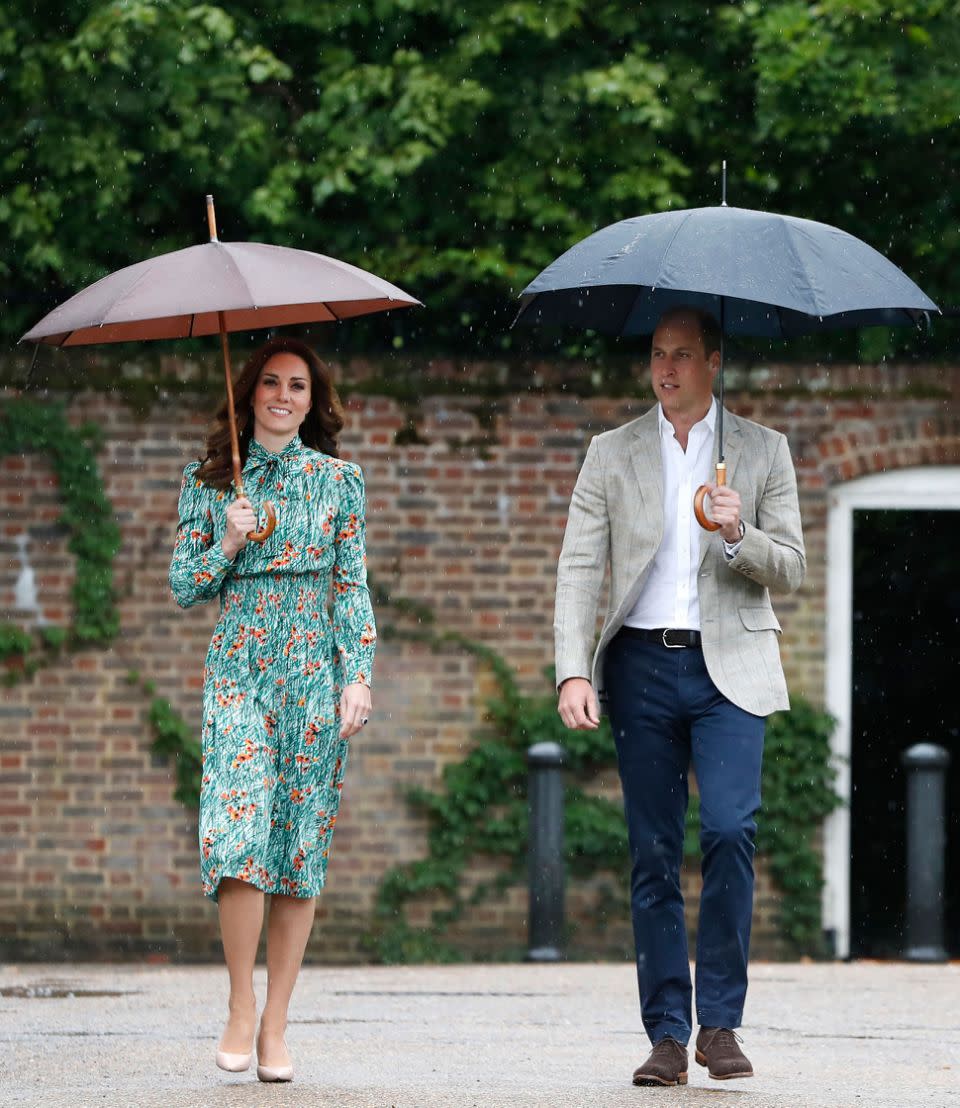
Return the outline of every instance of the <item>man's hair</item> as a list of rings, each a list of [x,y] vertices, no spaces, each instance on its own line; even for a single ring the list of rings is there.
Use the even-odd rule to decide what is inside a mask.
[[[722,336],[719,322],[711,312],[692,305],[678,305],[664,311],[660,317],[657,326],[670,322],[679,317],[693,318],[698,323],[705,353],[708,358],[715,351],[720,353]]]

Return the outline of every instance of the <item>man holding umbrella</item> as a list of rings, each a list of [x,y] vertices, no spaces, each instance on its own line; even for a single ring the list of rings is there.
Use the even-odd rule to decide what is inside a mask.
[[[558,569],[555,627],[559,712],[568,728],[593,729],[599,725],[599,703],[606,703],[616,743],[632,863],[631,896],[642,1019],[654,1049],[632,1078],[637,1085],[686,1084],[692,989],[680,880],[689,765],[694,767],[701,803],[702,888],[696,955],[697,1060],[716,1079],[752,1076],[752,1067],[737,1043],[745,995],[752,906],[755,815],[759,807],[764,716],[789,706],[770,592],[793,592],[803,580],[805,559],[794,469],[784,435],[724,412],[727,485],[709,487],[715,533],[700,529],[693,514],[694,491],[708,480],[716,453],[717,404],[712,391],[721,360],[721,326],[708,312],[682,305],[663,313],[654,333],[651,354],[652,387],[659,403],[638,420],[592,439],[575,488]],[[611,575],[609,605],[597,650],[593,652],[597,605],[608,561]]]

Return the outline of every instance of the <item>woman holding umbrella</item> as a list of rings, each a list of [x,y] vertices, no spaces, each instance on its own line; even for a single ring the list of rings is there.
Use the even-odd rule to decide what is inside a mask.
[[[245,1071],[251,1063],[257,1014],[252,978],[267,895],[270,899],[267,939],[268,990],[256,1037],[257,1074],[261,1081],[291,1081],[293,1072],[284,1041],[288,1007],[313,921],[315,898],[323,887],[350,739],[367,723],[371,710],[370,682],[376,636],[365,571],[364,485],[360,467],[338,458],[338,436],[344,422],[340,401],[318,356],[304,343],[280,338],[253,353],[234,386],[244,486],[276,503],[277,528],[264,541],[251,500],[233,497],[228,401],[217,414],[202,460],[185,467],[179,503],[180,523],[170,571],[170,586],[181,607],[219,598],[221,613],[208,650],[204,672],[202,741],[203,759],[199,829],[203,891],[217,901],[230,986],[229,1018],[217,1052],[217,1066],[233,1072]],[[332,612],[326,609],[332,584]]]

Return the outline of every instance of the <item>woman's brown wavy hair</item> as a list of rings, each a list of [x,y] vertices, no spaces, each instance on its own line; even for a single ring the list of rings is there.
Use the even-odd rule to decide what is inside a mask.
[[[252,408],[252,397],[261,372],[271,358],[278,353],[291,353],[302,359],[309,369],[311,385],[311,407],[299,431],[300,438],[306,446],[335,457],[339,457],[339,434],[344,425],[343,407],[328,371],[314,350],[297,339],[281,337],[266,343],[252,353],[234,384],[234,401],[242,467],[246,461],[254,424]],[[229,489],[233,480],[230,435],[226,399],[215,415],[208,433],[205,455],[196,474],[206,485],[220,489]]]

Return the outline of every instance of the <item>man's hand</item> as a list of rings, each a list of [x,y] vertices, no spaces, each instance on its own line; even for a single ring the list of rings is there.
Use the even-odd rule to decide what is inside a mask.
[[[599,728],[599,713],[597,701],[591,682],[584,678],[575,677],[566,680],[561,684],[558,711],[565,725],[571,729],[590,730]]]
[[[741,501],[740,494],[734,489],[728,486],[720,486],[710,483],[707,487],[710,500],[710,514],[714,522],[720,525],[720,534],[726,542],[733,544],[740,541]]]

